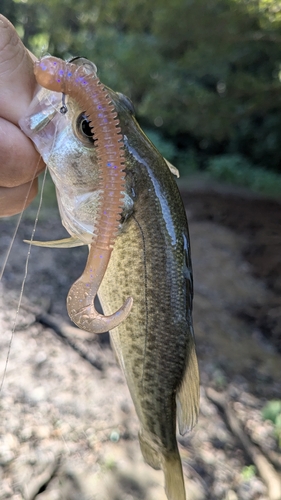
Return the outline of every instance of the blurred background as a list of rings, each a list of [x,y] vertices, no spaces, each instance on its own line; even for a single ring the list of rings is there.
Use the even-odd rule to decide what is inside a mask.
[[[11,20],[27,47],[39,57],[47,52],[65,58],[81,54],[96,63],[101,80],[112,88],[129,96],[135,104],[138,120],[166,157],[177,165],[183,175],[193,172],[207,172],[213,177],[276,196],[281,192],[281,108],[281,6],[279,0],[195,0],[129,0],[79,0],[45,0],[1,0],[1,12]]]
[[[95,62],[101,82],[133,99],[140,125],[165,157],[181,171],[179,183],[189,222],[194,276],[194,324],[201,378],[201,410],[198,424],[190,434],[178,438],[189,500],[281,500],[281,299],[281,0],[52,0],[1,0],[0,12],[13,23],[26,46],[39,57],[49,52],[66,59],[79,54]],[[85,266],[86,248],[60,249],[32,248],[21,310],[18,306],[28,248],[22,240],[31,238],[37,207],[33,204],[24,212],[4,273],[0,290],[0,372],[2,379],[0,394],[0,500],[166,500],[162,474],[153,470],[144,463],[138,444],[138,424],[130,396],[106,335],[87,337],[70,325],[65,305],[68,290]],[[50,181],[46,185],[35,240],[66,238],[55,203],[54,189]],[[17,224],[17,216],[0,220],[0,260],[3,264]]]

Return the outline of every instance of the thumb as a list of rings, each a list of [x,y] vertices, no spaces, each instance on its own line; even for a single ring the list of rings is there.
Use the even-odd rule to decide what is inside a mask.
[[[4,16],[0,15],[0,116],[13,123],[17,124],[21,116],[24,114],[32,99],[36,83],[33,71],[33,63],[29,53],[21,41],[14,27]]]

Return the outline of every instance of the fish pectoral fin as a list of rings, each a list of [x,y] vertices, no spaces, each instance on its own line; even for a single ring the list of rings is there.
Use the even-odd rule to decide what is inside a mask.
[[[44,241],[38,241],[22,240],[26,243],[30,244],[34,246],[53,248],[69,248],[81,246],[86,245],[83,241],[76,237],[69,237],[71,238],[60,239],[62,240]]]
[[[176,176],[178,179],[180,176],[180,174],[178,169],[166,159],[164,158],[165,161],[172,174]]]
[[[182,382],[176,394],[177,412],[178,425],[180,434],[183,435],[194,427],[197,421],[199,413],[199,373],[197,360],[193,338],[190,339],[191,345],[189,348],[190,352],[188,356],[187,364]]]
[[[157,470],[162,469],[161,464],[160,457],[158,452],[153,446],[150,440],[151,439],[146,438],[145,433],[142,429],[139,433],[139,441],[142,454],[146,463],[147,463],[153,468]]]

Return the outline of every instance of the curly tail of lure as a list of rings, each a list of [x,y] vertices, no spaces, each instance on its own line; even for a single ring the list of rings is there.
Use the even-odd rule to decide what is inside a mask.
[[[36,62],[34,72],[38,83],[47,89],[53,91],[61,92],[73,98],[87,115],[90,123],[94,129],[94,134],[97,146],[97,152],[99,172],[99,184],[96,188],[102,190],[103,194],[98,216],[98,224],[97,231],[93,238],[86,266],[82,276],[74,283],[69,292],[67,300],[68,313],[72,321],[80,328],[93,333],[101,333],[112,329],[122,322],[128,315],[132,307],[133,299],[129,297],[120,309],[110,316],[103,316],[96,311],[93,303],[107,268],[117,233],[122,209],[122,192],[124,188],[124,154],[122,137],[116,110],[105,89],[91,68],[86,65],[78,66],[51,56],[47,56]]]

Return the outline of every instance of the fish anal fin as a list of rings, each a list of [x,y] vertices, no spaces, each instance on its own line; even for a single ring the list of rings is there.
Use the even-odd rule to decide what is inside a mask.
[[[177,447],[176,447],[174,451],[167,452],[169,451],[158,450],[156,445],[151,441],[144,430],[142,429],[139,434],[139,440],[141,449],[145,462],[149,464],[153,468],[157,470],[162,469],[165,477],[165,490],[168,500],[186,500],[185,489],[182,467],[180,456]]]
[[[183,435],[194,427],[197,421],[199,413],[199,373],[194,341],[191,339],[192,344],[189,347],[190,351],[188,357],[185,372],[180,386],[176,395],[178,425],[180,434]]]
[[[147,463],[153,468],[157,470],[161,469],[161,457],[160,457],[158,452],[148,438],[146,438],[144,431],[141,430],[139,433],[139,441],[142,454],[146,463]]]

